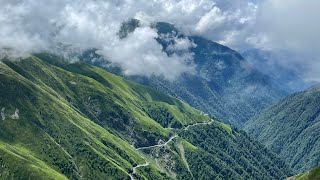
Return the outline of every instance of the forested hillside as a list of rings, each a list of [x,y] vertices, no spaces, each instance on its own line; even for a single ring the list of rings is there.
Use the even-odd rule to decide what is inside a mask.
[[[245,130],[253,137],[255,137],[273,151],[286,160],[290,165],[293,168],[299,172],[305,171],[314,167],[320,164],[320,140],[319,142],[320,135],[319,131],[320,125],[320,86],[316,86],[305,91],[288,96],[275,105],[250,120],[245,126]]]

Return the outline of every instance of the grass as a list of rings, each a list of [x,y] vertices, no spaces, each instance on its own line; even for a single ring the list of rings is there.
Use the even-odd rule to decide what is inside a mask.
[[[115,136],[100,126],[80,114],[63,100],[61,94],[53,93],[48,92],[54,92],[45,86],[40,86],[42,83],[33,82],[11,71],[10,73],[2,74],[2,82],[15,90],[13,92],[7,87],[1,87],[1,95],[10,99],[3,99],[0,104],[6,106],[6,112],[12,112],[15,107],[19,107],[21,113],[19,121],[14,121],[8,117],[6,121],[2,122],[1,131],[7,131],[0,134],[3,140],[7,140],[9,144],[18,142],[22,144],[21,147],[27,147],[35,154],[37,158],[49,161],[52,168],[62,171],[70,171],[65,169],[77,169],[74,167],[70,167],[73,160],[64,153],[66,151],[79,159],[78,166],[83,165],[85,169],[97,163],[106,163],[110,162],[109,166],[117,173],[119,177],[126,177],[126,171],[131,168],[134,162],[142,162],[143,160],[135,150],[125,141],[120,138]],[[95,154],[99,156],[103,154],[102,158],[96,162],[88,163],[80,160],[88,156],[92,156]],[[102,174],[102,172],[90,172],[87,170],[77,170],[89,173],[88,177],[94,174]],[[77,146],[81,146],[84,152],[77,151]],[[57,157],[61,158],[59,164],[56,164],[55,160]],[[13,96],[20,101],[12,101]],[[53,140],[61,143],[59,147]],[[66,173],[71,177],[76,175]],[[45,138],[48,134],[52,138]],[[8,67],[2,66],[9,71]],[[101,143],[103,138],[105,144]],[[13,87],[18,85],[23,87]],[[85,146],[89,143],[90,147]],[[117,166],[113,165],[117,162]],[[47,144],[51,147],[46,147]]]
[[[0,175],[0,179],[21,179],[25,177],[40,179],[67,179],[67,177],[51,168],[46,163],[35,157],[34,157],[30,151],[18,145],[17,146],[13,146],[4,142],[0,142],[0,168],[1,172]],[[4,162],[9,162],[5,164]]]
[[[217,121],[214,122],[214,123],[226,130],[228,133],[232,133],[232,129],[231,125],[227,124]]]
[[[299,175],[288,178],[288,180],[316,180],[320,179],[320,166],[316,167],[306,172],[299,174]]]

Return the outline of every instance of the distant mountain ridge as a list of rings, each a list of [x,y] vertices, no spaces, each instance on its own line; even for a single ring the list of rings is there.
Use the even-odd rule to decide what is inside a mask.
[[[121,73],[121,69],[113,66],[104,66],[106,60],[96,60],[102,57],[97,56],[94,50],[88,51],[83,54],[81,58],[96,65],[105,67],[110,71],[142,84],[146,85],[167,94],[187,102],[189,104],[225,122],[233,124],[240,127],[251,117],[288,93],[276,84],[267,76],[251,66],[239,53],[227,47],[198,36],[185,36],[180,32],[171,24],[163,22],[152,24],[152,27],[157,29],[159,36],[157,40],[168,54],[172,53],[171,50],[167,50],[168,42],[164,37],[169,35],[178,38],[186,38],[196,45],[193,47],[188,50],[194,54],[194,60],[196,67],[196,74],[185,73],[175,80],[169,81],[163,78],[156,76],[149,77],[139,76],[132,76],[128,77]],[[121,37],[124,38],[139,25],[137,19],[124,23],[123,27],[126,30],[120,29]],[[93,63],[92,58],[93,56],[95,60]]]

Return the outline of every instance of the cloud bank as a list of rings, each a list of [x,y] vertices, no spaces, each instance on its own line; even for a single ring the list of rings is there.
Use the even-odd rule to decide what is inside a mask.
[[[49,0],[45,1],[31,0],[0,0],[0,49],[13,49],[22,54],[55,49],[61,44],[80,49],[97,48],[99,53],[115,64],[120,65],[128,75],[149,75],[153,74],[163,76],[168,79],[174,78],[185,72],[191,72],[195,69],[192,60],[192,54],[187,50],[194,45],[186,39],[175,39],[175,46],[169,46],[167,50],[183,52],[184,53],[174,53],[169,55],[163,52],[162,46],[158,45],[155,39],[158,37],[157,32],[149,26],[151,22],[162,21],[172,23],[181,31],[187,35],[199,35],[239,50],[258,48],[272,51],[285,57],[279,61],[284,65],[289,64],[296,68],[303,67],[304,75],[308,80],[320,80],[320,74],[318,70],[320,66],[319,59],[320,55],[319,50],[320,46],[319,35],[320,25],[316,21],[320,15],[317,10],[320,4],[319,0],[311,0],[307,3],[300,0],[177,0],[119,0],[115,1],[89,0]],[[127,37],[120,40],[118,34],[121,23],[131,18],[140,19],[141,26]]]
[[[188,53],[188,49],[194,45],[187,39],[173,39],[176,43],[168,47],[168,51],[177,51],[180,53],[174,53],[169,55],[163,51],[162,47],[155,40],[158,36],[157,32],[149,27],[151,22],[162,21],[173,23],[186,34],[195,34],[202,35],[217,41],[223,39],[226,33],[234,32],[235,26],[242,26],[247,22],[243,21],[238,21],[238,18],[249,18],[247,12],[244,13],[239,10],[235,11],[230,9],[235,7],[224,6],[221,2],[221,9],[216,1],[206,0],[183,0],[179,1],[175,0],[142,0],[138,1],[130,0],[111,1],[87,0],[75,0],[71,1],[63,0],[54,1],[18,0],[0,0],[1,7],[0,8],[0,49],[13,49],[22,54],[55,49],[61,44],[71,46],[78,49],[96,48],[100,54],[104,56],[113,63],[121,66],[126,74],[131,75],[141,74],[149,76],[153,74],[163,76],[168,79],[172,79],[185,72],[194,72],[194,67],[192,60],[192,54]],[[130,18],[136,18],[140,20],[142,26],[138,28],[126,38],[120,39],[118,34],[121,23]]]
[[[265,0],[260,3],[259,11],[256,16],[256,22],[254,23],[254,27],[249,27],[248,33],[243,40],[249,44],[257,48],[270,51],[276,56],[275,60],[280,64],[287,67],[293,68],[296,72],[300,72],[303,77],[308,81],[320,81],[320,40],[320,25],[318,22],[320,15],[318,8],[320,5],[320,1],[316,0],[303,1],[297,0]]]

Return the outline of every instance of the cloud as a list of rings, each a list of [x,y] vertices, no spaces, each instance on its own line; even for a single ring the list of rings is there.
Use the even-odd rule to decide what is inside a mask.
[[[194,72],[194,67],[192,63],[192,54],[190,53],[179,54],[174,53],[170,55],[163,51],[161,45],[155,40],[158,36],[157,32],[149,27],[140,27],[123,39],[115,39],[111,42],[109,42],[111,46],[106,45],[102,49],[97,52],[103,55],[112,62],[121,66],[124,71],[127,75],[137,75],[141,74],[144,75],[149,76],[157,72],[158,75],[161,75],[168,79],[173,79],[179,75],[184,72]],[[186,40],[177,40],[177,46],[169,46],[176,50],[185,50],[189,47],[185,41]]]
[[[168,79],[173,79],[185,72],[193,72],[194,68],[192,61],[193,56],[189,53],[178,54],[174,53],[169,55],[163,51],[163,47],[156,41],[158,35],[155,29],[151,29],[147,23],[143,22],[142,27],[138,28],[132,33],[129,34],[126,38],[120,39],[118,34],[121,24],[129,17],[133,17],[136,12],[129,9],[126,12],[124,5],[119,6],[103,2],[99,3],[93,2],[86,2],[80,6],[74,6],[68,5],[61,14],[60,18],[54,20],[61,28],[55,37],[55,41],[79,47],[80,49],[97,48],[97,52],[105,57],[111,62],[121,67],[126,75],[144,75],[149,76],[153,74],[162,76]],[[179,48],[183,48],[183,42],[177,41],[180,46]]]
[[[184,72],[192,71],[194,65],[190,63],[193,55],[186,52],[193,44],[186,39],[175,39],[175,43],[170,45],[167,50],[177,52],[169,55],[155,42],[156,32],[152,29],[148,28],[151,22],[162,21],[172,23],[180,30],[187,35],[199,35],[239,50],[254,48],[266,49],[281,54],[289,55],[281,61],[283,65],[290,63],[304,68],[306,79],[320,79],[319,67],[318,65],[320,54],[318,50],[320,46],[319,35],[320,25],[316,22],[320,17],[317,8],[320,4],[319,0],[311,0],[306,3],[300,0],[217,0],[123,0],[113,1],[91,0],[50,0],[46,1],[30,0],[0,0],[0,49],[13,49],[25,54],[45,50],[56,50],[60,48],[61,43],[70,47],[81,50],[89,48],[95,48],[112,62],[121,66],[129,74],[137,74],[148,75],[152,74],[161,75],[167,78],[173,78]],[[140,20],[142,26],[125,39],[119,39],[118,32],[122,22],[134,17]],[[122,52],[127,52],[129,56],[125,56]],[[145,37],[142,33],[146,33]]]
[[[256,24],[259,25],[258,30],[267,35],[271,44],[268,45],[274,48],[286,47],[294,49],[306,51],[310,50],[310,47],[320,47],[320,42],[315,38],[318,33],[320,29],[320,24],[316,22],[320,15],[318,8],[320,5],[320,1],[316,0],[309,0],[308,3],[297,0],[284,0],[280,1],[272,0],[268,0],[261,4],[261,9],[258,17],[259,22]]]
[[[192,72],[194,68],[192,61],[192,54],[188,53],[188,49],[194,45],[186,39],[174,39],[175,43],[170,45],[167,50],[178,53],[166,54],[155,39],[158,35],[155,31],[147,26],[152,22],[157,21],[163,21],[173,23],[186,34],[194,34],[206,36],[218,41],[224,39],[224,30],[228,32],[240,27],[231,27],[245,24],[244,20],[237,21],[240,18],[247,19],[247,12],[244,16],[240,10],[234,11],[235,7],[230,5],[235,4],[240,5],[234,1],[228,1],[229,6],[226,5],[226,1],[221,1],[221,9],[216,2],[209,0],[142,0],[138,1],[132,0],[107,1],[91,0],[76,0],[72,1],[62,0],[55,1],[51,0],[47,1],[25,0],[0,0],[2,7],[0,7],[0,49],[8,48],[16,50],[25,54],[45,50],[55,50],[62,49],[59,45],[63,44],[72,47],[71,50],[80,49],[95,48],[112,62],[122,67],[127,74],[135,74],[150,75],[152,74],[161,75],[169,79],[175,78],[184,72]],[[142,27],[137,29],[125,39],[119,39],[118,32],[122,22],[132,17],[140,19]],[[241,6],[246,5],[241,3]]]
[[[160,38],[168,43],[168,46],[166,47],[166,51],[173,52],[181,52],[188,53],[190,48],[194,48],[198,46],[188,38],[179,38],[175,35],[167,34],[166,35],[162,35]]]
[[[306,81],[320,81],[320,50],[320,34],[319,36],[320,28],[320,24],[316,21],[320,18],[320,14],[318,8],[320,5],[320,1],[316,0],[310,0],[306,2],[298,0],[283,0],[279,1],[275,0],[266,0],[260,3],[259,11],[257,12],[256,21],[252,27],[248,27],[249,31],[242,37],[247,38],[242,42],[247,42],[248,44],[257,48],[270,51],[277,57],[276,60],[285,67],[295,68],[297,72],[301,72]],[[242,44],[244,43],[239,43],[240,46],[247,47]]]
[[[23,28],[28,25],[24,21],[23,16],[29,13],[30,9],[23,4],[19,4],[15,5],[11,4],[5,4],[0,10],[0,49],[6,48],[11,49],[15,49],[22,53],[30,52],[41,49],[41,48],[46,46],[46,42],[36,33],[30,32]]]
[[[213,9],[200,18],[199,22],[196,25],[195,30],[201,33],[205,32],[209,29],[212,28],[214,29],[215,27],[213,26],[221,26],[221,24],[225,22],[226,18],[227,18],[226,15],[222,14],[220,9],[216,7],[213,7]]]

